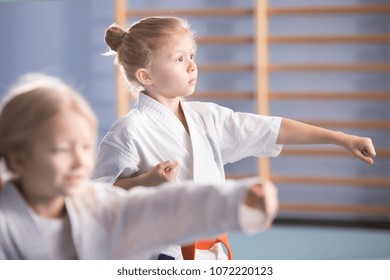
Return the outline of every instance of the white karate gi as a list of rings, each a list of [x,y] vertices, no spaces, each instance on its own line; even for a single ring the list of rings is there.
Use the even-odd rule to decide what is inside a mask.
[[[168,108],[141,92],[136,107],[125,116],[118,119],[113,125],[100,144],[96,159],[96,166],[92,178],[98,181],[115,182],[117,178],[133,175],[137,172],[143,173],[163,161],[170,160],[178,160],[179,172],[177,176],[177,181],[190,180],[197,182],[221,182],[225,181],[224,165],[251,156],[259,157],[264,156],[273,157],[280,153],[282,146],[276,144],[282,118],[263,116],[247,113],[239,113],[212,103],[198,102],[180,102],[190,131],[189,135],[181,122]]]
[[[66,198],[66,206],[71,226],[71,231],[77,254],[79,259],[140,259],[149,258],[152,253],[171,243],[176,242],[180,244],[187,243],[197,238],[209,237],[228,230],[236,231],[242,229],[248,233],[256,227],[243,225],[238,216],[249,185],[259,182],[257,178],[237,181],[230,181],[220,185],[202,184],[196,184],[192,182],[178,183],[174,185],[151,188],[140,187],[128,191],[105,184],[92,183],[76,194]],[[0,190],[0,259],[49,259],[49,252],[42,234],[39,231],[32,214],[32,210],[26,203],[15,186],[9,182]],[[257,228],[263,222],[259,219]],[[202,207],[199,207],[199,201],[202,201]]]

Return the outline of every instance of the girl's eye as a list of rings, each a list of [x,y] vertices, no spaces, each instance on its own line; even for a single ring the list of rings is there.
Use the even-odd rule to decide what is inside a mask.
[[[91,150],[93,146],[90,144],[83,144],[83,150],[88,151],[90,151]]]
[[[190,57],[191,60],[195,59],[194,58],[194,54],[191,54]]]
[[[177,60],[177,61],[182,62],[183,62],[183,57],[179,57]]]
[[[53,150],[53,152],[57,153],[68,152],[69,150],[69,148],[65,147],[54,147]]]

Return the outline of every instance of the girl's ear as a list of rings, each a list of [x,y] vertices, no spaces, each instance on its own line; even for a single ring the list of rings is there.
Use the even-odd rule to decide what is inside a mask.
[[[138,81],[143,85],[149,85],[153,84],[153,81],[148,71],[144,68],[139,68],[135,73],[135,75]]]
[[[26,157],[25,153],[19,152],[15,152],[10,154],[7,160],[10,170],[15,173],[19,175],[25,174],[24,173],[26,168],[25,155]]]

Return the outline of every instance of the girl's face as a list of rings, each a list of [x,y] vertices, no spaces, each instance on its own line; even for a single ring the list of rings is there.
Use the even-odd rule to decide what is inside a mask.
[[[38,129],[29,152],[22,158],[22,164],[18,172],[22,183],[23,193],[31,198],[50,199],[75,193],[90,177],[93,167],[95,148],[95,128],[81,115],[70,110],[66,110],[57,114]]]
[[[152,96],[156,97],[173,98],[192,95],[194,91],[197,77],[197,68],[194,60],[195,48],[192,36],[189,34],[184,32],[173,36],[169,40],[169,42],[158,49],[154,54],[152,63],[149,71],[149,75],[152,81],[150,85],[145,87],[148,93]]]

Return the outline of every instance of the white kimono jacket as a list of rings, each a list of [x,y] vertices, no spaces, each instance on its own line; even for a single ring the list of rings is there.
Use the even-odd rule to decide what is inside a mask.
[[[189,135],[177,117],[164,106],[153,99],[140,92],[137,106],[125,116],[118,119],[113,125],[100,144],[97,156],[93,179],[114,183],[118,177],[130,176],[137,172],[143,173],[163,161],[170,160],[177,160],[179,166],[178,181],[191,180],[197,182],[224,181],[224,165],[251,156],[259,157],[264,156],[274,157],[280,153],[282,146],[276,144],[282,118],[263,116],[247,113],[236,113],[229,109],[212,103],[198,102],[180,102],[188,124],[190,134]]]
[[[259,180],[252,180],[230,181],[222,185],[198,184],[188,182],[154,188],[135,188],[129,191],[103,184],[89,185],[80,192],[66,199],[66,206],[71,226],[71,231],[77,254],[79,259],[140,259],[149,258],[152,253],[173,242],[181,244],[192,241],[197,238],[209,237],[230,230],[235,231],[240,230],[239,207],[243,200],[248,187]],[[7,183],[0,191],[0,259],[49,259],[49,253],[42,235],[33,219],[31,209],[26,203],[15,186],[11,183]],[[202,201],[202,207],[199,207],[199,201]]]
[[[113,125],[100,144],[96,159],[96,166],[92,178],[98,181],[115,182],[118,177],[124,177],[132,175],[138,172],[142,174],[162,161],[171,160],[178,161],[179,171],[177,181],[190,180],[197,182],[221,182],[225,181],[224,165],[251,156],[277,156],[283,147],[276,144],[282,118],[262,116],[246,113],[236,113],[229,109],[212,103],[198,102],[180,102],[190,131],[189,135],[177,117],[166,107],[144,94],[140,93],[137,105],[125,116],[118,119]]]

